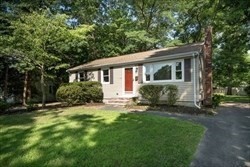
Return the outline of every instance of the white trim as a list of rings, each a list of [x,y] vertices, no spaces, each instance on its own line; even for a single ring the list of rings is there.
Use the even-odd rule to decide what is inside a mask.
[[[143,83],[155,83],[172,82],[184,82],[184,59],[179,59],[175,60],[167,61],[155,62],[143,64],[143,71],[142,73]],[[154,72],[153,69],[153,65],[161,64],[165,64],[163,63],[170,65],[171,65],[171,80],[154,80],[153,77]],[[182,79],[176,79],[176,62],[181,62],[182,64]],[[147,64],[148,65],[150,66],[150,81],[146,81],[145,73],[146,69]]]
[[[104,84],[110,84],[110,68],[102,68],[101,71],[101,83]],[[103,70],[108,70],[108,74],[109,80],[108,82],[105,82],[103,78],[104,77],[103,74]]]

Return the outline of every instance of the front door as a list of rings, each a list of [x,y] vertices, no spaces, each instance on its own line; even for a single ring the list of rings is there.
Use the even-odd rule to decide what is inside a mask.
[[[125,92],[130,93],[134,92],[133,91],[133,68],[125,68]]]

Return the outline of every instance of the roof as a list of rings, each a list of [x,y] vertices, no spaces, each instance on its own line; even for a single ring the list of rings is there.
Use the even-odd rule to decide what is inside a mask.
[[[166,48],[158,49],[142,52],[141,52],[130,54],[114,57],[104,58],[95,60],[75,67],[71,68],[66,71],[71,72],[80,70],[95,69],[108,66],[116,66],[124,64],[128,64],[139,63],[148,62],[152,61],[156,59],[166,59],[173,56],[177,58],[181,56],[182,55],[189,54],[189,57],[192,53],[196,52],[200,52],[204,43],[200,42],[201,43],[196,43],[171,47]]]

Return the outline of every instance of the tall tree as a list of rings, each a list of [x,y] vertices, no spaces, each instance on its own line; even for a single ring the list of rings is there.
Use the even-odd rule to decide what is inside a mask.
[[[86,33],[91,30],[91,26],[83,26],[76,29],[69,29],[66,23],[66,15],[54,15],[47,11],[41,14],[34,12],[31,14],[22,16],[20,20],[13,22],[13,37],[11,37],[12,45],[12,50],[14,54],[18,57],[19,63],[16,65],[26,71],[37,70],[40,72],[40,80],[42,95],[42,105],[45,106],[46,97],[45,88],[45,80],[48,76],[48,71],[52,70],[56,70],[67,67],[68,63],[64,62],[62,58],[66,55],[63,54],[68,51],[71,47],[77,43],[79,47],[80,45],[86,45],[85,38]]]

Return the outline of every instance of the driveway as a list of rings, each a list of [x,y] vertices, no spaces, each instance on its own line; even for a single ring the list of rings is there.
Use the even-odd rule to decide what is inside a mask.
[[[215,116],[198,116],[184,115],[170,114],[159,112],[150,112],[153,114],[187,120],[194,122],[199,123],[203,125],[207,128],[205,135],[199,145],[193,161],[190,166],[193,167],[250,167],[250,104],[225,104],[218,109],[218,114]]]

